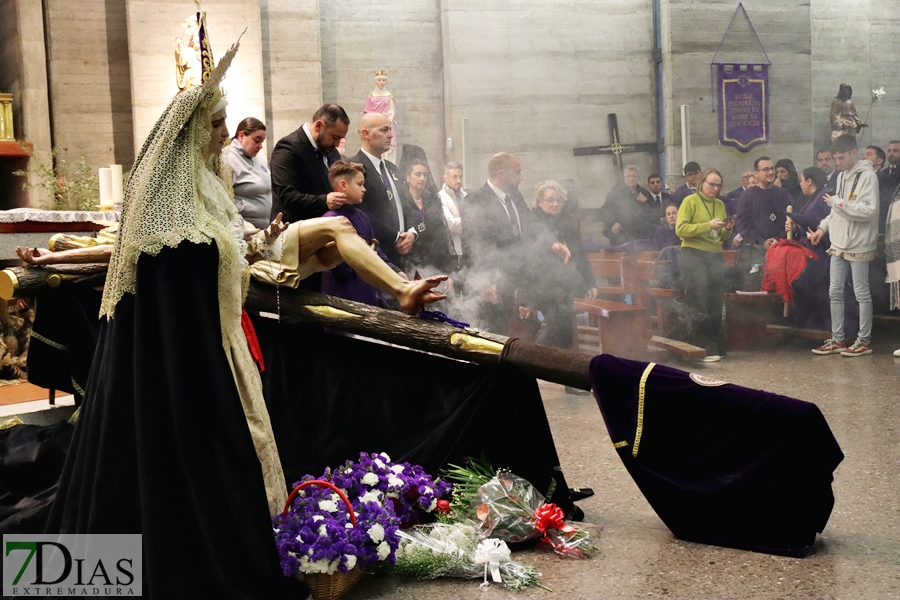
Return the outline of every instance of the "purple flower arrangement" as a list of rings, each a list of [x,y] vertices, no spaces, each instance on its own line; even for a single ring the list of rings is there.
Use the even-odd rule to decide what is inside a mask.
[[[403,525],[417,522],[419,514],[433,512],[440,498],[448,496],[452,485],[430,476],[420,466],[407,463],[393,464],[387,454],[373,454],[361,453],[358,462],[349,461],[334,470],[328,469],[318,478],[307,475],[299,483],[316,479],[327,481],[337,487],[348,499],[356,515],[357,525],[353,526],[346,506],[338,494],[326,487],[309,486],[298,491],[286,516],[275,516],[273,523],[282,569],[287,577],[303,573],[345,573],[357,566],[365,569],[381,561],[395,563],[395,552],[399,544],[397,529]]]

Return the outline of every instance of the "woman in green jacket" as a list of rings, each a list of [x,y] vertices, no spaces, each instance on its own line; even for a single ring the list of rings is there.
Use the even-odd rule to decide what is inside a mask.
[[[708,355],[702,360],[715,363],[726,355],[722,323],[722,312],[724,300],[724,269],[723,242],[731,236],[733,221],[728,217],[724,203],[717,196],[722,189],[723,179],[720,172],[714,168],[707,168],[700,174],[698,192],[686,197],[679,209],[676,224],[676,233],[682,241],[678,262],[684,288],[686,309],[691,343],[706,349]]]

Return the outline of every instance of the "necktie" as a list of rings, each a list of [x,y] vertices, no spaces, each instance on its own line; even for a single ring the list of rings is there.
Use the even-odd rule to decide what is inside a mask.
[[[513,225],[512,230],[513,236],[518,236],[520,231],[518,213],[515,207],[512,203],[512,199],[510,195],[506,194],[502,201],[502,202],[506,210],[509,221]],[[516,219],[516,223],[512,223],[513,212],[515,213]],[[512,211],[510,210],[512,207]]]
[[[392,189],[387,171],[383,159],[380,164],[380,174],[381,178],[386,190],[389,200],[393,201],[394,199]]]

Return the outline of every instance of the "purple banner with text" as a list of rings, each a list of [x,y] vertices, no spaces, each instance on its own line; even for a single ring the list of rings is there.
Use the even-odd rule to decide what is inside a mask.
[[[768,119],[769,99],[768,64],[746,64],[718,63],[717,87],[719,122],[719,139],[720,145],[732,147],[742,152],[747,152],[758,145],[769,143],[769,123]]]

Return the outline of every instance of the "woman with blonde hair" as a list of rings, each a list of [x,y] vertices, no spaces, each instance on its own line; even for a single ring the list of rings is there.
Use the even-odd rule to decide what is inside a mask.
[[[729,219],[724,203],[717,197],[722,188],[723,180],[721,173],[716,168],[707,168],[701,172],[697,192],[686,197],[679,209],[676,221],[676,232],[682,241],[678,261],[684,288],[690,343],[705,348],[708,354],[702,361],[715,362],[725,357],[726,352],[722,324],[725,285],[723,243],[731,236],[734,221]]]

